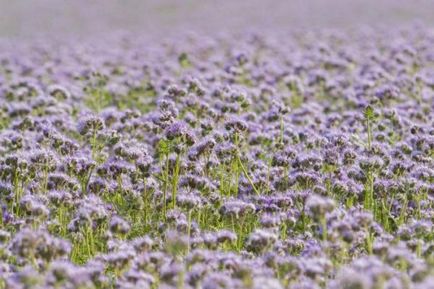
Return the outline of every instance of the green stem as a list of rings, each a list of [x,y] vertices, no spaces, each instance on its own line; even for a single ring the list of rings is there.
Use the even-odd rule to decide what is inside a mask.
[[[368,248],[366,248],[369,255],[372,255],[373,251],[373,237],[372,233],[369,228],[368,231],[368,235],[366,241],[366,247]]]
[[[368,144],[368,149],[370,152],[372,145],[372,136],[371,123],[368,117],[366,120],[367,126],[368,142],[367,146]]]
[[[43,169],[43,174],[42,189],[44,193],[47,193],[48,189],[48,167],[46,164]]]
[[[93,132],[91,140],[90,139],[91,145],[92,159],[96,161],[97,147],[96,149],[97,143],[97,132],[94,128]]]
[[[148,210],[148,205],[147,200],[148,200],[146,184],[146,177],[143,178],[144,188],[143,194],[144,210],[144,216],[145,226],[148,222],[148,213],[147,208]]]
[[[325,241],[327,240],[327,234],[328,236],[327,227],[327,221],[325,216],[322,216],[320,222],[321,222],[322,232],[322,240]]]
[[[169,156],[170,155],[166,154],[166,161],[165,168],[166,166],[165,175],[164,185],[163,198],[163,216],[164,220],[166,219],[167,205],[166,203],[168,186],[169,178],[169,164],[170,166],[169,160]]]
[[[175,166],[173,175],[172,188],[172,208],[174,209],[176,206],[176,199],[178,182],[179,178],[180,164],[180,154],[177,154]]]
[[[367,210],[372,210],[374,205],[373,195],[374,191],[374,177],[371,171],[369,170],[368,172],[366,189],[365,190],[365,195],[364,208]]]
[[[249,175],[246,169],[242,163],[240,158],[237,154],[237,159],[240,166],[244,174],[248,180],[253,189],[256,194],[256,195],[260,195],[260,193],[254,184],[253,181]]]
[[[190,250],[190,241],[191,235],[190,237],[191,231],[191,224],[192,214],[192,210],[189,210],[188,213],[188,222],[187,233],[188,241],[187,254],[189,254]]]
[[[281,114],[280,119],[280,139],[279,143],[282,145],[283,145],[284,131],[284,124],[283,117]]]

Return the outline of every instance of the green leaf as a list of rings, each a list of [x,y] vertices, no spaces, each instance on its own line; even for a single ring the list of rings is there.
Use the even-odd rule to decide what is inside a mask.
[[[371,105],[370,105],[366,106],[366,107],[364,111],[364,115],[365,119],[372,121],[375,120],[376,117],[374,109]]]
[[[169,141],[165,139],[161,139],[158,144],[157,149],[160,155],[166,155],[170,153],[170,145]]]

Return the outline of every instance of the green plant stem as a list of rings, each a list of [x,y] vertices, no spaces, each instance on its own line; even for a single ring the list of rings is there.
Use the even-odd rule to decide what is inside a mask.
[[[190,250],[190,241],[191,235],[190,237],[191,231],[191,224],[192,214],[192,210],[189,210],[188,213],[188,220],[187,235],[188,239],[187,254],[189,254]]]
[[[148,200],[146,184],[146,177],[143,178],[144,188],[143,195],[143,199],[144,205],[143,203],[144,209],[144,221],[146,226],[148,222]]]
[[[374,188],[374,177],[371,171],[368,171],[367,182],[365,190],[365,194],[364,207],[366,210],[372,210],[373,208],[374,202],[373,198]]]
[[[325,216],[322,216],[320,220],[321,225],[322,229],[322,236],[321,236],[323,241],[326,241],[327,239],[328,234],[327,229],[327,221]]]
[[[96,161],[97,149],[97,133],[95,129],[94,128],[90,142],[91,146],[92,159]]]
[[[175,166],[173,175],[172,184],[172,208],[173,210],[176,206],[176,199],[178,183],[179,179],[180,163],[180,154],[177,154]]]
[[[253,189],[256,194],[256,195],[260,195],[260,193],[254,184],[253,181],[249,175],[246,169],[242,163],[240,158],[237,154],[237,159],[240,166],[244,174],[248,180]]]
[[[163,198],[163,216],[164,220],[166,219],[167,205],[166,203],[168,186],[169,178],[169,167],[170,163],[169,156],[170,155],[166,154],[165,175],[164,185]]]
[[[370,151],[372,147],[372,137],[371,122],[369,118],[367,120],[366,118],[367,132],[368,137],[367,142],[368,150]]]

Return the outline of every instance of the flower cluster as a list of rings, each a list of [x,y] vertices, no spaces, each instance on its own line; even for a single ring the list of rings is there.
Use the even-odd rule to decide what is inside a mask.
[[[5,41],[0,45],[0,288],[289,288],[293,289],[320,288],[432,288],[434,267],[434,32],[422,26],[397,30],[345,32],[323,30],[222,35],[217,38],[194,35],[156,44],[136,37],[123,36],[115,39],[58,45],[49,41],[37,44],[16,43],[12,51]]]

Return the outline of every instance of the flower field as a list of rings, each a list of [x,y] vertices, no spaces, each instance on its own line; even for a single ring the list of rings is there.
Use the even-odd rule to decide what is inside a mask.
[[[98,41],[64,42],[49,41],[26,43],[0,40],[0,288],[153,288],[352,289],[430,289],[434,284],[434,30],[421,25],[398,29],[344,31],[334,30],[298,30],[270,33],[182,34],[165,41],[151,41],[124,34]]]

